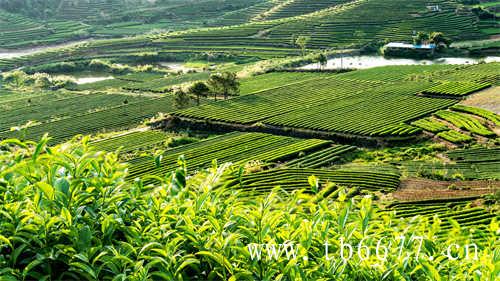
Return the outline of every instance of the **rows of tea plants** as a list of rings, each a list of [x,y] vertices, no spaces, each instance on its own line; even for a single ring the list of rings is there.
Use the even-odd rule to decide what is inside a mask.
[[[296,0],[292,1],[287,1],[283,4],[278,6],[274,9],[267,13],[263,13],[260,17],[256,17],[260,20],[270,20],[291,17],[301,15],[318,11],[325,9],[334,7],[338,5],[350,2],[351,0],[308,0]]]
[[[476,147],[472,148],[463,149],[448,151],[445,155],[452,160],[456,161],[469,162],[475,162],[500,161],[500,147]]]
[[[354,83],[350,80],[343,80],[337,79],[333,76],[327,76],[319,75],[317,79],[308,79],[295,84],[263,91],[249,95],[246,95],[222,102],[208,104],[202,106],[181,111],[174,113],[178,116],[213,120],[246,124],[281,114],[289,112],[301,107],[323,104],[326,100],[339,99],[348,97],[368,87],[380,85],[372,82],[364,82]]]
[[[237,132],[223,135],[199,142],[167,150],[161,155],[157,156],[155,161],[149,156],[140,157],[130,160],[130,178],[140,177],[150,175],[163,175],[177,166],[177,160],[180,156],[184,156],[187,161],[189,170],[205,168],[211,165],[212,161],[216,160],[220,163],[232,162],[233,163],[244,163],[254,160],[266,163],[270,163],[293,158],[303,152],[319,149],[328,145],[331,142],[317,139],[302,139],[259,133],[243,133]]]
[[[69,95],[65,93],[58,91],[54,92],[46,91],[26,91],[22,93],[15,91],[5,91],[0,88],[0,109],[7,111],[11,110],[15,110],[26,107],[31,106],[38,106],[65,98],[72,97],[77,95]]]
[[[426,87],[426,83],[407,82],[399,84],[386,84],[382,82],[364,81],[338,78],[334,75],[318,75],[317,79],[310,79],[282,87],[263,91],[222,102],[208,104],[203,106],[175,112],[176,116],[232,123],[251,124],[258,122],[274,126],[326,131],[361,135],[384,136],[410,136],[420,131],[420,129],[403,123],[453,105],[456,101],[448,99],[431,98],[416,96],[417,92]]]
[[[126,83],[121,87],[126,90],[137,91],[143,91],[158,92],[162,93],[166,92],[170,90],[172,86],[189,82],[192,82],[200,80],[206,80],[209,78],[209,74],[206,72],[202,72],[198,73],[195,73],[179,75],[150,80],[142,82],[134,83]]]
[[[201,47],[204,52],[212,50],[216,47],[229,50],[230,47],[247,48],[262,46],[279,49],[294,47],[290,40],[296,34],[312,35],[309,44],[309,48],[322,48],[338,46],[351,48],[360,46],[373,41],[374,37],[380,39],[405,40],[418,27],[424,30],[437,29],[454,38],[471,39],[481,37],[474,16],[470,14],[455,13],[457,5],[448,1],[438,0],[441,12],[431,12],[423,8],[429,3],[422,0],[415,1],[401,5],[401,0],[384,1],[380,0],[352,2],[345,7],[318,14],[267,21],[262,21],[221,28],[193,29],[186,32],[173,32],[161,35],[141,36],[109,40],[98,40],[76,50],[66,49],[50,56],[38,55],[19,59],[0,62],[0,69],[11,69],[17,66],[30,65],[72,59],[105,57],[118,59],[137,56],[140,52],[132,49],[141,48],[145,51],[179,53],[186,49],[195,46]],[[260,54],[247,51],[243,48],[235,52],[244,56],[259,57]],[[408,17],[409,13],[418,16]],[[192,9],[192,7],[183,7],[183,9]],[[395,10],[391,7],[401,7]],[[374,13],[375,10],[384,12]],[[190,16],[201,16],[198,14]]]
[[[76,116],[72,116],[67,118],[34,125],[18,131],[8,131],[0,133],[0,139],[15,138],[30,140],[39,140],[46,132],[52,138],[50,142],[52,144],[63,142],[77,135],[81,134],[85,135],[135,127],[146,119],[151,118],[160,112],[171,110],[173,106],[173,99],[170,95],[164,97],[154,98],[126,104],[111,108],[93,112],[90,112]]]
[[[75,94],[67,93],[63,95],[50,93],[41,97],[33,97],[25,98],[21,93],[19,99],[12,101],[1,103],[3,110],[0,114],[0,118],[2,121],[0,125],[0,132],[7,131],[12,127],[24,125],[29,121],[46,123],[55,120],[87,114],[88,112],[97,111],[124,105],[126,103],[140,102],[148,99],[129,95],[97,93],[93,94]]]
[[[264,194],[277,187],[290,192],[299,189],[309,189],[311,185],[308,179],[311,175],[319,179],[319,185],[324,186],[327,182],[335,183],[342,186],[359,188],[360,190],[379,191],[393,191],[398,187],[400,174],[396,173],[392,173],[375,171],[370,172],[366,171],[344,170],[327,170],[296,168],[279,168],[250,174],[235,178],[226,183],[226,187],[241,189],[245,193],[249,193]]]
[[[429,132],[436,133],[437,133],[449,130],[449,128],[444,124],[435,119],[430,117],[425,117],[427,118],[420,119],[411,123],[411,124],[424,130]]]
[[[407,170],[409,175],[419,177],[423,177],[441,180],[461,179],[474,180],[500,180],[500,160],[494,160],[492,161],[488,159],[484,160],[477,159],[475,162],[461,161],[457,161],[450,163],[419,161],[415,161],[402,163],[402,166]]]
[[[93,149],[100,151],[104,151],[113,152],[118,150],[119,148],[121,152],[130,152],[144,149],[160,145],[165,143],[167,139],[167,135],[163,132],[159,131],[147,130],[149,131],[137,131],[100,140],[93,142],[90,144]]]
[[[421,0],[402,3],[398,0],[383,1],[379,0],[372,0],[368,1],[353,1],[341,8],[293,18],[282,18],[277,20],[256,22],[223,29],[212,29],[172,35],[169,40],[165,38],[165,45],[172,44],[175,39],[177,44],[186,46],[193,45],[230,46],[239,45],[253,46],[257,45],[266,46],[291,46],[291,36],[298,34],[313,35],[307,45],[311,48],[323,48],[339,46],[346,47],[360,46],[376,39],[406,40],[416,27],[437,29],[455,38],[463,37],[470,38],[480,37],[474,15],[455,13],[457,4],[445,1],[436,1],[442,11],[432,12],[425,9],[428,2]],[[286,10],[287,6],[293,7],[295,1],[291,1],[283,6]],[[264,29],[265,36],[259,36]],[[408,14],[417,15],[412,17]]]
[[[461,113],[450,111],[441,110],[435,113],[436,116],[449,122],[461,129],[463,129],[475,134],[488,137],[497,135],[481,123],[481,121],[469,115]]]
[[[331,99],[313,107],[302,107],[288,113],[280,115],[264,120],[264,123],[277,126],[300,128],[315,130],[328,131],[371,136],[409,136],[421,131],[417,128],[403,123],[447,107],[456,102],[448,99],[440,99],[420,97],[413,94],[422,86],[412,83],[404,83],[399,85],[388,85],[384,87],[371,88],[362,92],[354,93],[348,98]]]
[[[246,78],[241,79],[240,93],[241,95],[248,94],[280,87],[284,87],[286,85],[297,83],[309,79],[316,79],[321,76],[321,73],[315,73],[299,72],[295,73],[291,72],[273,72]],[[323,74],[324,76],[328,76],[330,74]]]
[[[1,9],[0,10],[0,46],[3,48],[13,48],[22,47],[29,45],[58,43],[73,38],[77,38],[79,34],[86,32],[90,28],[86,25],[75,21],[55,21],[53,20],[44,22],[18,14],[8,13]]]
[[[364,69],[361,71],[355,71],[339,74],[340,77],[359,80],[393,82],[408,81],[415,80],[419,77],[424,77],[433,73],[452,70],[454,68],[450,65],[438,64],[432,65],[405,65],[387,66]]]
[[[498,67],[500,67],[500,62],[494,62],[490,63],[484,63],[469,65],[457,66],[447,71],[442,72],[438,72],[432,77],[438,80],[445,81],[467,81],[479,83],[488,83],[496,86],[500,85],[500,75],[498,72]]]
[[[450,108],[455,111],[467,113],[479,116],[488,120],[489,120],[495,124],[495,125],[500,126],[500,117],[499,115],[495,113],[481,108],[466,106],[459,104],[454,105]]]
[[[356,146],[344,145],[334,145],[319,151],[308,154],[293,160],[286,163],[286,166],[290,167],[311,168],[318,168],[323,167],[330,166],[341,161],[345,155],[356,150]]]
[[[443,82],[437,85],[427,89],[422,94],[437,95],[464,96],[482,90],[491,86],[491,84],[487,83],[464,82],[446,81],[448,82]]]
[[[436,134],[436,136],[441,138],[445,140],[456,144],[467,143],[473,141],[474,138],[468,135],[453,130],[449,130],[447,131],[443,131]]]
[[[473,242],[479,243],[483,242],[487,237],[487,231],[493,219],[500,220],[500,215],[489,210],[483,206],[474,207],[469,205],[475,200],[480,199],[480,197],[464,197],[466,198],[431,200],[397,202],[390,204],[385,211],[392,211],[396,212],[396,217],[403,218],[413,217],[418,215],[423,216],[427,216],[430,221],[435,214],[439,214],[439,218],[442,220],[441,229],[437,234],[440,239],[446,238],[447,230],[453,228],[455,222],[459,224],[464,230],[475,228],[476,231],[470,233]],[[483,231],[477,231],[478,228]]]

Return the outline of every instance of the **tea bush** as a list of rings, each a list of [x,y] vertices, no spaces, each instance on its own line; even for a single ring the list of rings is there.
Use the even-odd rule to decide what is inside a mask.
[[[85,138],[80,142],[47,147],[48,138],[44,137],[40,142],[22,142],[12,139],[0,142],[0,280],[489,280],[494,281],[499,273],[498,223],[493,221],[488,232],[482,233],[485,242],[480,244],[477,260],[464,258],[462,252],[457,260],[442,256],[451,243],[468,243],[472,229],[467,230],[454,223],[445,239],[435,239],[434,235],[440,230],[440,219],[436,216],[432,222],[419,217],[408,219],[397,219],[390,213],[378,214],[376,204],[368,197],[348,198],[345,192],[340,192],[335,200],[320,199],[302,192],[285,193],[277,189],[265,197],[246,198],[229,189],[218,188],[226,175],[235,172],[229,165],[216,166],[187,178],[186,163],[180,157],[178,169],[159,179],[157,186],[125,181],[127,166],[119,162],[116,154],[92,151]],[[295,243],[298,249],[296,257],[252,260],[248,247],[250,243],[265,244]],[[360,256],[354,251],[353,257],[344,261],[339,256],[341,241],[354,245],[360,244],[368,246],[372,253],[368,259],[362,259],[368,248],[362,247]],[[414,241],[419,236],[423,238],[419,257],[415,257],[419,246]],[[387,257],[380,260],[374,253],[376,245],[378,256],[383,256],[382,243],[387,249]],[[330,258],[326,256],[325,242],[329,244]],[[320,182],[312,178],[311,183]]]

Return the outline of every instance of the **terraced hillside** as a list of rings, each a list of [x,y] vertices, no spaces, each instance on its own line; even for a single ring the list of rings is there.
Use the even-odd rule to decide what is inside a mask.
[[[499,214],[482,206],[473,206],[474,201],[482,202],[479,196],[478,197],[466,198],[442,200],[428,200],[401,202],[396,202],[389,205],[387,210],[396,212],[396,216],[400,218],[410,218],[417,215],[424,216],[431,222],[433,214],[440,214],[440,217],[443,221],[440,230],[437,234],[438,240],[446,239],[445,232],[454,227],[454,223],[458,223],[466,233],[471,238],[478,242],[483,242],[489,237],[486,230],[492,221],[500,219]],[[475,231],[468,232],[469,228],[474,228]]]
[[[2,30],[2,37],[0,41],[0,48],[13,48],[44,44],[50,44],[90,37],[111,37],[135,35],[150,32],[185,29],[205,26],[210,24],[215,25],[225,24],[224,21],[218,22],[217,19],[227,13],[242,10],[265,1],[262,0],[229,1],[223,0],[201,0],[183,1],[175,0],[161,1],[97,0],[88,1],[84,0],[74,1],[70,0],[30,1],[8,1],[2,0],[0,4],[0,30]]]
[[[271,9],[262,13],[253,19],[254,21],[271,20],[292,17],[311,13],[320,11],[325,9],[332,8],[336,6],[351,2],[353,0],[309,0],[311,1],[303,0],[289,0],[285,1],[280,1]]]
[[[448,152],[446,155],[451,161],[442,162],[414,161],[402,164],[408,171],[410,175],[448,180],[452,179],[461,180],[459,179],[478,180],[500,180],[500,155],[498,147],[489,148],[480,147],[476,148],[467,148]]]
[[[315,78],[306,75],[303,80],[276,88],[262,91],[221,102],[208,104],[198,107],[175,112],[174,114],[181,122],[185,121],[192,122],[194,126],[206,124],[233,126],[234,129],[265,130],[279,129],[288,132],[295,130],[299,132],[322,132],[340,136],[355,135],[367,137],[405,137],[414,135],[420,131],[417,127],[411,126],[410,122],[455,104],[459,100],[439,97],[425,97],[420,94],[436,87],[438,79],[447,79],[452,75],[470,73],[469,79],[484,79],[490,75],[485,69],[493,70],[499,64],[485,64],[487,65],[465,67],[457,71],[453,66],[431,66],[385,67],[368,70],[356,71],[339,75],[319,75]],[[474,125],[475,131],[491,137],[494,133],[479,125]],[[419,76],[421,81],[413,81],[415,76]],[[270,77],[276,74],[266,74]],[[455,115],[460,113],[445,113]]]
[[[146,119],[152,117],[158,113],[173,108],[172,96],[152,97],[100,93],[80,95],[82,94],[50,93],[43,94],[35,93],[31,95],[12,93],[12,98],[0,100],[0,106],[3,110],[1,114],[0,139],[15,138],[30,140],[37,140],[47,133],[51,136],[51,144],[60,143],[80,134],[90,134],[125,128],[131,128],[136,126]],[[15,126],[15,130],[10,129]]]
[[[307,178],[312,175],[316,176],[320,181],[320,185],[324,186],[328,183],[334,183],[344,187],[356,187],[362,190],[378,191],[391,191],[398,187],[399,181],[399,174],[380,172],[376,171],[369,173],[365,171],[339,170],[332,171],[328,170],[300,169],[276,169],[255,173],[244,176],[240,179],[234,179],[225,184],[229,187],[240,189],[244,192],[250,194],[260,193],[264,194],[277,187],[290,192],[294,190],[305,189],[311,186]]]
[[[391,0],[387,1],[377,0],[361,0],[349,2],[321,12],[303,16],[291,17],[273,21],[265,21],[237,26],[227,29],[217,29],[203,30],[190,33],[169,36],[161,41],[173,45],[191,44],[210,45],[249,45],[290,46],[292,35],[306,35],[311,37],[309,48],[318,48],[346,46],[358,46],[376,39],[403,40],[409,40],[415,30],[428,32],[433,31],[440,31],[454,38],[482,38],[476,25],[476,18],[472,13],[465,11],[457,13],[455,3],[447,1],[425,1],[421,0],[409,1]],[[440,7],[439,11],[431,11],[427,6],[436,5]]]
[[[166,11],[161,11],[157,22],[142,24],[133,21],[126,23],[101,25],[84,34],[91,37],[93,33],[103,36],[141,34],[149,28],[156,30],[155,34],[133,37],[121,40],[108,40],[91,42],[80,47],[57,51],[57,55],[49,53],[40,54],[13,61],[0,61],[0,69],[6,69],[17,66],[79,58],[112,57],[116,59],[131,58],[141,53],[148,52],[157,56],[172,56],[176,54],[198,54],[208,52],[218,52],[241,56],[265,58],[295,54],[299,53],[292,39],[302,35],[310,37],[307,45],[308,49],[339,48],[358,48],[373,42],[381,42],[385,40],[411,41],[416,31],[428,32],[439,31],[456,40],[484,39],[488,36],[480,33],[477,24],[477,16],[468,10],[458,9],[456,2],[441,0],[426,1],[380,0],[360,0],[356,1],[317,1],[318,6],[306,1],[295,1],[273,2],[275,9],[269,6],[268,2],[262,1],[247,2],[243,1],[225,5],[218,2],[218,7],[229,7],[218,12],[223,14],[217,17],[206,10],[207,19],[201,19],[206,28],[175,32],[168,32],[168,30],[183,29],[182,25],[193,27],[200,23],[190,23],[189,19],[194,18],[191,6],[176,7],[175,21],[180,19],[181,23],[171,22]],[[211,8],[211,0],[199,2],[197,9]],[[335,6],[317,12],[306,13],[312,10],[330,6],[331,3]],[[208,26],[219,26],[218,19],[223,24],[237,24],[230,26],[208,28]],[[149,10],[136,9],[140,15],[147,15]],[[267,12],[272,19],[274,15],[277,19],[265,20]],[[434,11],[428,7],[437,5],[439,10]]]
[[[177,166],[177,160],[181,156],[188,160],[187,164],[193,172],[197,169],[206,168],[211,165],[213,160],[223,163],[229,162],[242,164],[254,160],[261,161],[265,163],[271,163],[294,158],[301,152],[313,151],[328,146],[331,142],[315,139],[302,139],[258,133],[246,133],[234,132],[199,142],[168,150],[163,154],[160,165],[153,162],[150,156],[141,157],[130,160],[130,178],[140,177],[151,175],[162,176]]]

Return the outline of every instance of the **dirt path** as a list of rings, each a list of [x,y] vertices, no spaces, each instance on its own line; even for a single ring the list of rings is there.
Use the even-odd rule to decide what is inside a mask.
[[[459,103],[464,105],[477,107],[489,110],[494,112],[500,115],[500,86],[495,87],[491,87],[471,95],[466,99]]]

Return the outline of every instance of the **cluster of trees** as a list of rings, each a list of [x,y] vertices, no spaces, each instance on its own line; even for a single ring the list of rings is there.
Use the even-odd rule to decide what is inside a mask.
[[[46,73],[37,73],[30,75],[20,70],[9,72],[2,75],[5,84],[13,86],[17,88],[28,87],[33,87],[41,89],[48,89],[55,90],[67,87],[74,86],[75,84],[74,80],[68,77],[60,76],[53,77]]]
[[[207,82],[199,81],[193,84],[186,90],[180,88],[175,91],[175,97],[174,101],[177,108],[183,108],[189,105],[194,97],[198,106],[200,104],[201,97],[206,98],[211,94],[213,94],[214,100],[217,101],[217,96],[222,95],[226,99],[230,96],[235,96],[239,95],[240,85],[236,73],[229,72],[212,74]]]
[[[438,47],[436,48],[441,48],[442,45],[448,46],[452,43],[451,39],[447,38],[442,32],[433,32],[429,33],[419,32],[413,37],[413,43],[416,45],[426,44],[429,43],[434,44]]]
[[[490,12],[489,10],[485,9],[482,7],[474,7],[471,9],[471,13],[472,12],[481,19],[495,19],[496,17],[494,13],[495,12]]]

